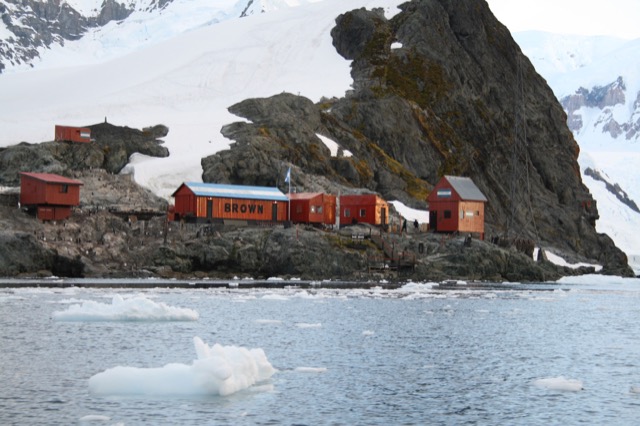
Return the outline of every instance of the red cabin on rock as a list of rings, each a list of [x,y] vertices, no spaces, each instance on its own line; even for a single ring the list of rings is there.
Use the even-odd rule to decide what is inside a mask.
[[[386,226],[388,223],[389,208],[387,202],[375,194],[362,194],[358,195],[342,195],[339,200],[340,204],[340,226],[358,223],[366,223],[374,225]]]
[[[319,225],[334,225],[336,217],[336,196],[322,193],[295,193],[289,194],[290,204],[290,220],[294,223],[301,223]]]
[[[484,206],[487,201],[485,196],[470,178],[453,176],[443,176],[426,199],[429,204],[429,214],[430,228],[438,232],[459,232],[480,234],[480,238],[484,239]]]
[[[288,199],[278,188],[238,185],[218,184],[195,182],[184,182],[172,195],[175,199],[174,217],[176,220],[185,219],[189,221],[211,223],[216,222],[220,223],[245,222],[285,222],[288,218]]]
[[[55,141],[65,141],[82,143],[86,143],[91,142],[91,131],[89,128],[85,128],[68,126],[56,125],[55,128]]]
[[[63,220],[68,218],[71,213],[71,207],[80,205],[80,186],[84,184],[79,181],[53,174],[43,173],[31,173],[21,172],[20,204],[30,210],[35,210],[38,218],[42,220]]]

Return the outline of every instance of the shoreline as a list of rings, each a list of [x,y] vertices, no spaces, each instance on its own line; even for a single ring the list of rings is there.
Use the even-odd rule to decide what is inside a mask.
[[[13,288],[70,288],[74,287],[85,288],[138,288],[142,289],[159,288],[185,288],[200,289],[218,288],[239,289],[268,288],[333,289],[370,289],[374,288],[393,289],[401,288],[407,282],[329,281],[306,280],[262,279],[199,279],[187,280],[183,279],[129,278],[0,278],[0,289]]]
[[[387,281],[321,280],[273,279],[173,279],[151,278],[0,278],[0,289],[35,288],[49,288],[120,289],[225,289],[233,290],[258,289],[314,289],[337,290],[370,290],[374,289],[391,290],[397,290],[409,284],[423,284],[431,285],[431,290],[438,291],[475,290],[491,290],[504,291],[523,290],[546,291],[560,289],[560,284],[549,282],[493,282],[454,280],[447,280],[439,282]]]

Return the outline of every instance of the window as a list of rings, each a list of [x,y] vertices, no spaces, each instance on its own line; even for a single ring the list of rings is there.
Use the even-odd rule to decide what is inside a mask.
[[[323,210],[322,206],[317,206],[317,211],[320,215],[323,211]]]
[[[451,189],[440,189],[438,190],[437,191],[437,197],[440,198],[450,198],[452,194]]]
[[[474,212],[472,211],[467,211],[466,214],[467,217],[472,217],[474,216]]]
[[[367,209],[363,208],[361,210],[360,208],[359,216],[362,217],[366,217],[366,210]]]
[[[451,217],[451,210],[444,210],[443,215],[444,213],[444,218],[446,219],[450,219]]]
[[[68,185],[66,184],[62,184],[60,187],[60,193],[68,193]]]
[[[350,210],[349,208],[345,208],[344,211],[344,217],[350,217]]]
[[[464,219],[464,210],[462,209],[460,209],[460,214],[459,218],[462,219]]]
[[[310,206],[310,213],[315,213],[316,211],[316,206],[312,206],[314,205]]]

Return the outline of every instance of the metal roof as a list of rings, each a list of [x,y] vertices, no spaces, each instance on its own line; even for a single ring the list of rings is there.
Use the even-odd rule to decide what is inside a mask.
[[[320,195],[322,195],[322,193],[318,192],[314,193],[293,193],[289,194],[289,198],[292,200],[309,200],[316,197]]]
[[[83,183],[79,181],[64,177],[59,175],[47,173],[40,173],[20,172],[21,175],[33,178],[34,179],[42,181],[49,183],[58,183],[72,185],[83,185]]]
[[[452,176],[445,176],[445,178],[456,192],[460,196],[462,200],[475,201],[480,201],[487,202],[487,198],[485,196],[470,178],[466,177]]]
[[[229,198],[262,200],[288,201],[288,199],[278,188],[274,187],[247,186],[243,185],[218,184],[197,182],[185,182],[184,185],[190,189],[196,196]]]

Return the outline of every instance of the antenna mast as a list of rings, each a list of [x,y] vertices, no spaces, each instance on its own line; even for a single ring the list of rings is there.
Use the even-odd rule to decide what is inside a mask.
[[[507,225],[507,238],[517,239],[525,237],[530,224],[533,228],[535,239],[539,239],[532,206],[529,170],[531,165],[527,145],[526,108],[522,62],[522,54],[517,50],[515,54],[516,62],[516,74],[515,97],[516,105],[514,109],[514,131],[511,158],[511,168],[510,197],[511,207]],[[525,222],[519,224],[518,220]]]

